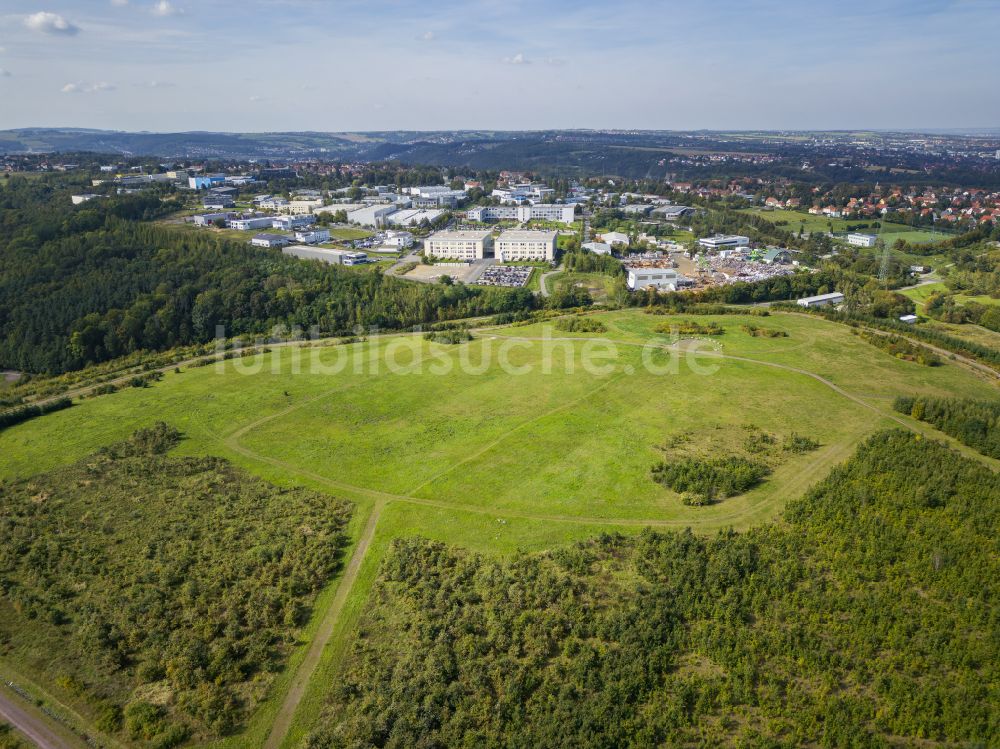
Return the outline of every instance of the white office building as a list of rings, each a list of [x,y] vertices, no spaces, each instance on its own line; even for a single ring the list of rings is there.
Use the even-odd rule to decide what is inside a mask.
[[[269,248],[282,247],[290,243],[290,239],[284,235],[266,233],[262,233],[254,236],[251,240],[251,244],[258,247]]]
[[[680,286],[684,279],[675,269],[664,268],[628,267],[626,282],[629,289],[633,291],[651,287],[661,290],[675,291]]]
[[[413,246],[414,242],[414,237],[410,232],[404,231],[386,231],[382,241],[381,246],[397,249],[405,249]]]
[[[738,235],[714,235],[716,236],[702,238],[698,240],[699,245],[707,249],[716,250],[724,248],[741,247],[749,246],[750,242],[749,237]]]
[[[302,215],[309,214],[323,206],[323,199],[313,199],[311,200],[293,200],[280,207],[281,212],[297,215]]]
[[[543,260],[554,261],[556,247],[557,235],[556,231],[523,231],[515,230],[503,232],[496,241],[496,257],[501,262],[509,262]]]
[[[522,223],[532,220],[543,220],[570,224],[574,221],[575,213],[575,206],[563,204],[514,205],[476,207],[467,211],[467,218],[472,221],[514,220]]]
[[[308,226],[315,223],[315,216],[311,214],[304,214],[302,215],[290,215],[275,217],[272,223],[272,228],[284,230],[291,230]]]
[[[436,257],[471,261],[484,258],[493,249],[493,240],[491,232],[487,230],[474,231],[449,231],[437,232],[429,236],[424,243],[425,254]]]
[[[275,217],[271,216],[265,216],[263,217],[256,217],[233,219],[229,220],[228,224],[228,228],[243,231],[267,228],[271,228]]]
[[[204,227],[209,226],[220,220],[227,223],[237,215],[233,212],[218,212],[216,213],[208,213],[193,216],[192,220],[195,225]]]
[[[864,247],[874,247],[877,241],[877,235],[858,233],[849,233],[846,238],[848,243],[853,246]]]
[[[295,237],[296,241],[308,244],[317,244],[330,241],[330,231],[327,229],[318,229],[302,229],[295,231]]]

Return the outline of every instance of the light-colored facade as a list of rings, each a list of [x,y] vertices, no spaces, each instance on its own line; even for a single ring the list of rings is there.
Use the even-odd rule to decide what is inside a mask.
[[[296,241],[308,244],[316,244],[330,241],[330,231],[327,229],[305,229],[303,230],[296,230],[295,235]]]
[[[663,290],[675,291],[683,280],[677,270],[665,268],[629,267],[627,271],[627,285],[630,290],[637,290],[652,287]]]
[[[574,221],[575,213],[575,206],[564,204],[513,205],[476,207],[471,209],[467,212],[467,218],[472,221],[515,220],[523,223],[532,220],[544,220],[569,224]]]
[[[844,302],[844,294],[837,292],[830,293],[797,299],[797,304],[804,307],[816,307],[837,304]]]
[[[496,256],[500,262],[509,262],[543,260],[554,261],[556,247],[557,235],[555,231],[515,231],[504,231],[495,242]]]
[[[391,247],[397,249],[405,249],[411,247],[414,243],[414,238],[412,234],[406,231],[387,231],[382,242],[382,247]]]
[[[243,231],[267,228],[271,228],[275,217],[269,216],[264,217],[256,217],[235,219],[231,219],[228,223],[228,228]]]
[[[602,241],[607,244],[613,246],[617,244],[628,246],[630,243],[630,239],[627,234],[620,232],[608,232],[601,235]]]
[[[251,240],[251,244],[258,247],[269,248],[282,247],[290,243],[288,236],[265,233],[254,236]]]
[[[287,230],[291,230],[308,226],[315,223],[315,216],[311,214],[304,214],[300,215],[294,215],[280,216],[275,218],[272,223],[272,228]]]
[[[320,260],[325,263],[348,266],[362,264],[368,262],[367,253],[345,250],[321,248],[299,245],[293,245],[281,249],[284,254],[302,259]]]
[[[611,255],[612,249],[609,244],[602,242],[588,242],[581,245],[582,249],[587,250],[598,255]]]
[[[848,243],[853,246],[864,247],[874,247],[877,241],[877,235],[858,233],[849,233],[846,238]]]
[[[446,231],[434,233],[427,238],[424,243],[425,254],[436,257],[471,261],[484,258],[493,249],[493,240],[491,232],[487,230],[480,231]]]
[[[698,240],[699,245],[708,249],[717,249],[735,247],[742,247],[749,246],[750,242],[749,237],[738,235],[714,235],[716,236],[702,238]]]
[[[282,212],[294,215],[302,215],[309,214],[323,206],[323,199],[315,199],[313,200],[294,200],[289,202],[280,208]]]
[[[387,217],[398,210],[396,206],[390,205],[381,204],[370,206],[349,212],[347,215],[348,222],[365,226],[383,226]]]

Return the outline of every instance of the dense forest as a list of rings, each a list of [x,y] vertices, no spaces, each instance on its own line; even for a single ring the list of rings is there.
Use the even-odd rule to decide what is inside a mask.
[[[963,457],[941,444],[897,431],[878,434],[863,444],[852,459],[786,509],[784,523],[706,537],[684,532],[643,531],[636,539],[608,534],[570,548],[498,561],[420,539],[398,540],[383,565],[358,640],[332,690],[331,703],[307,744],[313,749],[333,747],[494,746],[526,747],[689,746],[796,747],[989,746],[1000,733],[1000,668],[996,661],[1000,556],[997,542],[1000,477],[978,462]]]
[[[221,325],[227,337],[296,329],[330,335],[351,333],[356,327],[394,329],[446,319],[533,309],[536,300],[529,290],[453,285],[411,284],[376,273],[301,261],[271,250],[137,221],[162,213],[159,196],[130,196],[90,202],[73,211],[62,207],[69,197],[48,185],[15,178],[0,194],[0,367],[32,372],[57,373],[124,356],[139,350],[159,350],[212,340]]]
[[[57,697],[89,715],[100,730],[163,749],[193,737],[226,734],[236,730],[262,696],[287,657],[299,627],[306,622],[315,595],[339,568],[351,505],[304,489],[278,489],[216,458],[173,458],[162,454],[180,439],[176,431],[160,423],[73,465],[24,480],[0,483],[0,652],[58,689]]]
[[[957,399],[946,399],[926,397],[899,397],[894,403],[895,409],[916,419],[926,422],[970,447],[986,455],[1000,459],[1000,401],[981,401]]]

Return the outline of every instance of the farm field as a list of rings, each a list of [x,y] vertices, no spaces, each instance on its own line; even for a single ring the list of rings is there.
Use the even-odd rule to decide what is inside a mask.
[[[304,637],[289,658],[307,680],[294,700],[285,696],[292,672],[283,673],[241,733],[212,744],[220,748],[262,744],[272,724],[284,727],[268,746],[297,746],[327,701],[321,684],[332,683],[384,553],[395,538],[420,536],[503,558],[517,550],[546,550],[608,531],[633,534],[648,526],[709,532],[728,527],[744,528],[768,521],[850,455],[869,434],[891,425],[940,438],[931,428],[891,411],[897,394],[995,399],[996,386],[954,363],[932,368],[896,359],[865,343],[841,325],[801,315],[658,316],[633,310],[590,315],[606,329],[598,333],[565,333],[543,324],[479,330],[470,344],[440,345],[416,335],[387,336],[345,345],[276,348],[268,354],[167,374],[160,383],[82,401],[73,407],[0,431],[0,480],[21,479],[66,466],[161,419],[184,435],[171,457],[218,456],[281,487],[304,487],[355,503],[350,527],[353,553],[342,576],[321,593]],[[820,443],[814,452],[775,455],[772,474],[752,490],[705,507],[693,507],[649,477],[652,464],[679,451],[698,456],[726,455],[742,449],[748,435],[759,431],[782,439],[796,432]],[[722,326],[723,334],[704,341],[670,337],[669,326],[683,321]],[[748,323],[788,334],[779,338],[753,337],[742,329]],[[42,685],[59,700],[59,686]]]

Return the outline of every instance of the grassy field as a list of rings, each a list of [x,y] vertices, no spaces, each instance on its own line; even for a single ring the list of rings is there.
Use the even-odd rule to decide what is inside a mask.
[[[561,333],[541,324],[479,331],[471,344],[435,345],[418,336],[385,337],[343,346],[277,349],[257,357],[169,374],[154,387],[125,389],[0,432],[0,479],[29,476],[67,464],[160,419],[178,427],[186,437],[171,454],[221,456],[280,486],[305,486],[356,503],[351,523],[355,571],[342,591],[335,580],[322,594],[291,660],[242,733],[213,744],[220,749],[262,745],[273,724],[290,723],[290,734],[273,737],[268,746],[297,746],[327,698],[317,684],[332,683],[383,553],[393,538],[418,535],[492,554],[548,549],[607,530],[634,533],[646,526],[693,527],[702,532],[764,523],[850,455],[857,443],[881,427],[904,425],[931,436],[934,430],[893,413],[890,402],[899,394],[996,398],[997,387],[952,362],[933,369],[893,358],[852,335],[847,327],[810,317],[783,314],[751,319],[757,326],[785,330],[785,338],[755,338],[743,331],[745,316],[679,317],[725,328],[697,357],[692,339],[675,340],[656,330],[676,319],[632,310],[597,314],[607,333]],[[678,444],[694,455],[726,455],[743,443],[751,426],[782,438],[794,431],[820,441],[816,452],[784,457],[760,487],[710,506],[692,507],[650,478],[650,468]],[[304,680],[302,700],[285,701],[287,688]]]
[[[763,210],[759,208],[740,209],[744,213],[758,215],[765,219],[775,223],[788,222],[782,228],[797,234],[802,226],[807,233],[816,232],[829,232],[840,233],[847,232],[849,226],[856,226],[860,224],[874,224],[878,219],[847,220],[840,218],[829,218],[792,210]],[[908,226],[886,222],[881,230],[885,238],[890,244],[900,239],[915,245],[926,244],[943,241],[953,235],[947,233],[931,230],[916,230]],[[871,227],[857,230],[866,233],[877,233],[878,229]],[[918,258],[913,262],[919,262]]]
[[[588,290],[595,301],[600,302],[606,301],[614,292],[616,279],[605,274],[599,273],[587,273],[566,271],[551,275],[546,282],[549,289],[554,290],[569,286],[581,286]]]

